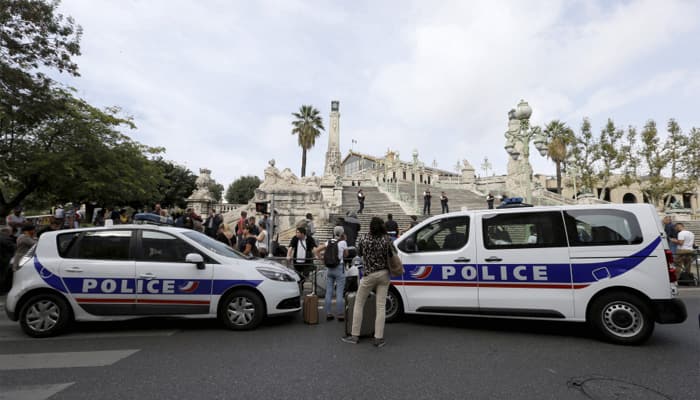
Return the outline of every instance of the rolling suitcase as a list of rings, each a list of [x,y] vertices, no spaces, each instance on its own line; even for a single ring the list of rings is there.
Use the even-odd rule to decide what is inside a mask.
[[[359,336],[364,337],[369,337],[374,336],[374,331],[376,315],[376,295],[370,292],[370,294],[365,303],[361,327]],[[346,335],[351,335],[354,305],[357,292],[348,292],[345,298],[345,331]]]
[[[303,299],[303,318],[305,323],[310,324],[319,324],[318,301],[319,303],[318,297],[315,292],[316,281],[315,276],[316,278],[315,270],[313,274],[314,280],[312,287],[312,293],[304,296]]]

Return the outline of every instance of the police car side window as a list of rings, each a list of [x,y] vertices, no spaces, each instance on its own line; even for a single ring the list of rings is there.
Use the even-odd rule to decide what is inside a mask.
[[[129,252],[132,234],[132,230],[115,230],[113,231],[91,231],[83,232],[81,236],[77,237],[69,237],[74,234],[64,235],[68,237],[59,237],[59,253],[63,252],[62,256],[66,258],[106,260],[130,260]],[[61,246],[67,247],[61,250]]]
[[[490,214],[482,216],[483,236],[484,246],[489,249],[530,248],[563,247],[567,246],[564,225],[561,213],[557,211],[547,212],[512,213],[504,214]]]
[[[176,237],[166,233],[154,231],[144,230],[141,232],[140,249],[137,253],[137,261],[168,262],[185,262],[186,255],[190,253],[200,253],[186,242]]]
[[[638,244],[643,242],[643,238],[640,226],[634,214],[627,211],[610,209],[606,210],[569,210],[564,213],[569,240],[571,246],[587,246],[620,245]]]
[[[421,228],[411,236],[415,244],[415,248],[410,252],[432,252],[439,251],[458,250],[466,245],[469,237],[469,217],[465,216],[442,219],[434,222]],[[401,250],[406,251],[406,249]]]

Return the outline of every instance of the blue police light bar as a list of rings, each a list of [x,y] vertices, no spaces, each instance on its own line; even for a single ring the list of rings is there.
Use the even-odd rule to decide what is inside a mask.
[[[507,204],[518,204],[523,203],[523,198],[521,197],[511,197],[513,198],[508,198],[504,200],[504,203]]]
[[[175,223],[171,217],[166,217],[154,214],[148,213],[136,213],[133,219],[134,223],[139,224],[144,224],[167,225],[172,225]]]

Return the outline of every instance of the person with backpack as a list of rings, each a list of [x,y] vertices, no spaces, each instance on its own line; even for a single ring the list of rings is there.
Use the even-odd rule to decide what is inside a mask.
[[[333,238],[314,249],[314,253],[317,258],[322,260],[327,269],[326,282],[325,303],[324,308],[326,315],[326,321],[334,320],[334,315],[332,311],[332,302],[333,288],[335,284],[336,295],[337,321],[344,321],[344,297],[345,277],[343,260],[348,254],[348,247],[347,242],[343,239],[344,231],[342,226],[335,226],[333,233]]]

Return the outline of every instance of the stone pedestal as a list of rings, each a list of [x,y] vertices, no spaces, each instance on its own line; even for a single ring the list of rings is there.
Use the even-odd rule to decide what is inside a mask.
[[[214,201],[209,190],[209,187],[212,181],[210,176],[211,172],[209,169],[201,168],[199,177],[196,180],[196,189],[187,200],[187,207],[193,209],[198,215],[207,215],[211,206]]]

